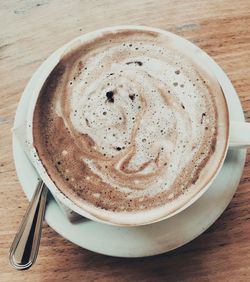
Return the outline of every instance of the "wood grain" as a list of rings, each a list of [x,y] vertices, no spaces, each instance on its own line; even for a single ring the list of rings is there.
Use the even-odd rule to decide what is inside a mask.
[[[219,63],[231,79],[237,91],[243,106],[246,119],[250,122],[250,0],[192,1],[181,0],[177,1],[164,0],[154,1],[135,0],[117,1],[113,0],[97,1],[22,0],[0,1],[0,172],[1,189],[0,194],[0,281],[198,281],[250,281],[250,152],[248,153],[246,164],[240,185],[230,205],[217,222],[201,236],[185,246],[167,254],[149,258],[137,259],[121,259],[99,255],[80,248],[65,240],[45,224],[39,256],[36,265],[26,272],[17,272],[8,265],[8,253],[11,242],[28,204],[17,178],[12,158],[11,137],[11,129],[17,104],[25,86],[35,70],[47,56],[60,46],[76,36],[102,27],[121,24],[133,24],[153,26],[163,28],[185,37],[200,46]]]

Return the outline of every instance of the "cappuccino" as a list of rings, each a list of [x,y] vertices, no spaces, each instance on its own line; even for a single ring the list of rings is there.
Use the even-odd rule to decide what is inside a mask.
[[[112,32],[104,32],[100,36],[76,46],[64,56],[49,75],[42,88],[34,111],[33,126],[34,145],[41,161],[47,172],[60,191],[79,206],[84,208],[87,206],[112,213],[131,213],[144,212],[169,205],[176,207],[190,191],[194,194],[198,193],[213,175],[217,165],[213,169],[213,160],[215,153],[223,156],[226,145],[226,128],[221,127],[221,120],[225,115],[224,108],[219,116],[218,110],[221,104],[225,108],[225,101],[219,87],[207,73],[183,52],[175,48],[167,37],[157,32],[137,30],[120,30]],[[218,142],[219,135],[225,136]]]

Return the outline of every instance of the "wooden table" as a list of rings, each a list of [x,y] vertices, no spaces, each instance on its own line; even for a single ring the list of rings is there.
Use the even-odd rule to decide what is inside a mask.
[[[28,203],[19,183],[16,175],[12,158],[11,137],[11,129],[18,101],[26,84],[36,69],[49,54],[63,44],[79,35],[102,27],[121,24],[133,24],[153,26],[163,28],[185,37],[201,47],[219,63],[231,79],[241,99],[246,119],[250,120],[250,0],[239,0],[233,5],[231,0],[211,1],[188,1],[184,0],[174,1],[148,1],[138,0],[114,1],[110,0],[100,1],[87,1],[12,0],[0,2],[0,172],[1,185],[0,196],[0,281],[152,281],[250,281],[250,150],[240,185],[230,205],[217,222],[197,239],[183,247],[164,255],[140,259],[125,259],[103,256],[80,248],[65,240],[45,224],[37,263],[29,271],[17,272],[8,265],[8,253],[11,242],[27,207]]]

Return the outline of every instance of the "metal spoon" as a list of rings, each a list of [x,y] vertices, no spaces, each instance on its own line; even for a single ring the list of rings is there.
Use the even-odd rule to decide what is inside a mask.
[[[41,233],[44,214],[46,203],[48,189],[42,181],[40,180],[37,186],[34,194],[24,217],[17,233],[14,239],[10,249],[9,260],[11,264],[15,269],[20,270],[28,269],[35,261],[37,257],[40,243]]]

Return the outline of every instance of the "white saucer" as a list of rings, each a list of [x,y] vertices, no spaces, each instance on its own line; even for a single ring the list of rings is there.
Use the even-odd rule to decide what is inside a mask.
[[[208,190],[199,200],[182,212],[175,216],[158,223],[145,226],[128,228],[111,226],[84,219],[76,224],[70,223],[59,207],[55,200],[50,195],[47,207],[45,217],[48,224],[56,231],[64,237],[74,243],[82,247],[95,252],[108,255],[123,257],[139,257],[155,255],[172,250],[187,243],[195,238],[205,231],[208,227],[212,225],[225,209],[231,200],[238,186],[244,166],[246,154],[246,150],[231,150],[228,153],[223,167],[214,182]],[[38,180],[38,175],[33,167],[13,134],[13,153],[17,174],[25,193],[30,200]],[[230,120],[239,121],[244,121],[244,117],[241,105],[237,95],[229,79],[218,65],[207,55],[205,55],[207,63],[217,77],[225,93],[229,106],[230,116]],[[47,59],[38,69],[31,79],[24,92],[18,106],[15,119],[15,127],[17,127],[25,122],[29,99],[38,76],[46,66]],[[202,52],[195,45],[185,42],[188,44],[200,52]]]

